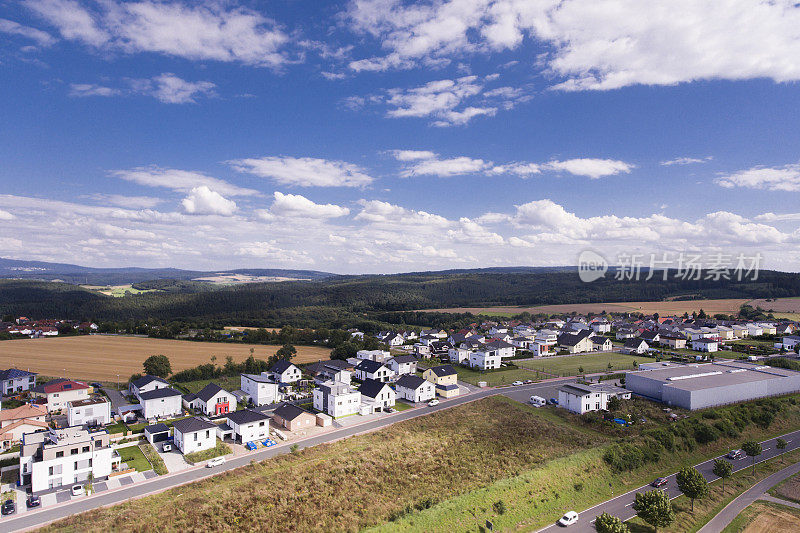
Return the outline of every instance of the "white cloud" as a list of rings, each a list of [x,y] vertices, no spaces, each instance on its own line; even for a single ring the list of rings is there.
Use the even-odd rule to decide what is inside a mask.
[[[564,171],[577,176],[584,176],[594,179],[624,173],[629,173],[634,168],[634,165],[619,160],[584,158],[561,161],[553,161],[549,162],[543,166],[550,170],[559,171]]]
[[[431,151],[411,150],[392,150],[389,152],[396,160],[404,162],[431,159],[438,157],[436,153]]]
[[[427,228],[443,228],[451,225],[451,221],[441,216],[425,212],[408,209],[400,206],[377,200],[373,200],[367,201],[365,200],[360,202],[363,207],[361,212],[356,215],[355,219],[364,221],[375,224],[389,225],[395,227],[398,225],[407,226],[417,226]]]
[[[70,84],[70,91],[69,95],[73,97],[87,97],[94,96],[107,97],[116,96],[122,94],[122,91],[118,89],[94,84]]]
[[[222,180],[208,176],[200,172],[162,168],[155,166],[139,167],[131,169],[110,171],[110,175],[132,182],[151,187],[162,187],[183,192],[189,192],[198,187],[204,186],[223,195],[232,196],[243,196],[259,194],[256,190],[239,187]]]
[[[713,159],[712,155],[703,158],[685,157],[680,157],[670,160],[666,160],[659,163],[663,166],[682,165],[686,165],[707,163]]]
[[[312,219],[323,219],[336,218],[348,215],[350,210],[347,208],[332,204],[318,204],[301,195],[285,194],[276,191],[274,194],[274,201],[268,212],[273,216],[282,217]]]
[[[773,191],[786,191],[791,192],[800,191],[800,164],[791,164],[780,167],[763,167],[759,166],[716,178],[715,183],[726,188],[742,187],[754,189],[761,189]]]
[[[228,161],[237,171],[271,179],[283,185],[307,187],[363,187],[373,182],[373,178],[366,174],[364,169],[356,165],[342,161],[313,158],[306,157],[302,158],[270,156],[272,157],[252,158]]]
[[[192,189],[187,197],[182,200],[182,205],[186,212],[190,214],[203,215],[213,215],[230,216],[236,211],[237,207],[236,203],[223,197],[223,196],[204,185]]]
[[[478,159],[474,159],[467,157],[456,157],[448,159],[430,159],[420,161],[404,169],[401,173],[402,177],[424,176],[427,175],[441,177],[448,177],[452,176],[476,173],[491,168],[491,163]]]
[[[56,39],[49,34],[43,31],[37,29],[22,25],[14,21],[4,19],[0,19],[0,33],[2,33],[21,36],[32,40],[41,46],[49,46],[55,43]]]
[[[195,103],[198,96],[213,96],[216,85],[208,81],[202,81],[192,82],[184,80],[177,76],[171,73],[164,73],[151,79],[147,79],[131,80],[132,87],[138,93],[151,95],[163,103],[178,104]]]
[[[13,214],[9,213],[8,211],[0,210],[0,221],[7,221],[12,220],[15,218]]]
[[[534,2],[523,0],[442,0],[408,3],[398,0],[353,0],[347,13],[353,29],[378,39],[386,55],[353,61],[350,67],[356,70],[383,70],[446,63],[460,56],[520,49],[533,44],[550,50],[539,59],[545,71],[561,78],[556,88],[563,90],[605,90],[640,84],[669,85],[698,80],[767,78],[779,82],[800,80],[800,8],[791,0],[658,0],[647,2],[632,0],[573,0]]]
[[[147,0],[130,2],[111,0],[100,2],[80,2],[73,0],[26,0],[26,5],[60,32],[65,39],[77,41],[98,49],[131,53],[154,53],[194,60],[209,60],[240,63],[255,66],[278,67],[290,61],[284,49],[291,38],[273,20],[251,9],[216,0],[200,3],[189,3]]]
[[[107,204],[132,209],[149,209],[155,207],[163,201],[160,198],[144,196],[128,196],[116,194],[109,194],[97,193],[90,196],[91,199]]]

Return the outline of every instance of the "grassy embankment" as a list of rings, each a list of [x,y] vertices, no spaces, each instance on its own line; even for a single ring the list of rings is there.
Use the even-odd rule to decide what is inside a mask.
[[[188,464],[195,464],[218,457],[231,454],[233,452],[228,445],[217,439],[215,447],[207,450],[185,454],[184,458]]]

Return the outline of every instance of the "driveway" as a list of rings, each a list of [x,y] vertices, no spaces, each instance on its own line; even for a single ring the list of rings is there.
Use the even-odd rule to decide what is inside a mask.
[[[157,443],[158,450],[157,452],[164,462],[169,473],[178,472],[189,468],[191,466],[185,461],[184,457],[173,444],[173,450],[169,452],[164,452],[160,451],[161,445],[163,443]]]
[[[102,389],[108,397],[111,403],[111,408],[116,411],[120,406],[127,405],[131,402],[125,399],[121,392],[115,389],[106,387]]]

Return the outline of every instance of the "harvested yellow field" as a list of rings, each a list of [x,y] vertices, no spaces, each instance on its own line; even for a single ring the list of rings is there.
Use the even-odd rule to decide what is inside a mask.
[[[786,531],[795,530],[800,524],[800,512],[790,507],[760,502],[756,502],[745,510],[746,516],[744,528],[740,530],[746,533],[769,533],[777,531]]]
[[[123,336],[92,335],[88,336],[13,340],[0,342],[0,369],[15,367],[32,371],[48,376],[105,381],[116,381],[117,375],[126,380],[132,374],[142,372],[142,363],[148,356],[162,354],[168,356],[174,372],[210,362],[212,356],[216,356],[216,364],[224,364],[228,355],[238,362],[247,358],[252,347],[257,359],[266,359],[275,353],[279,346],[198,342]],[[298,353],[293,362],[304,363],[330,358],[330,350],[322,347],[296,346]]]

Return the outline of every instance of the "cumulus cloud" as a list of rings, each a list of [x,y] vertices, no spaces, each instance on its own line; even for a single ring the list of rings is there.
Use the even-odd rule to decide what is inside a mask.
[[[361,201],[362,209],[355,217],[356,220],[362,220],[370,223],[387,225],[421,226],[427,228],[443,228],[451,225],[451,221],[441,216],[421,211],[409,209],[390,203],[377,200]]]
[[[634,165],[619,160],[583,158],[560,161],[551,161],[543,166],[550,170],[567,172],[574,175],[581,176],[585,176],[594,179],[624,173],[629,173],[634,167]]]
[[[279,156],[272,156],[260,158],[251,158],[228,161],[233,168],[240,172],[252,174],[260,177],[272,179],[281,185],[308,187],[363,187],[373,182],[373,178],[366,174],[365,170],[356,165],[342,161],[306,157],[302,158]]]
[[[740,187],[776,191],[786,191],[791,192],[800,191],[800,164],[790,164],[779,167],[767,167],[757,166],[728,175],[720,176],[714,180],[716,184],[726,188]]]
[[[382,70],[446,64],[456,58],[477,54],[489,54],[535,46],[547,49],[537,62],[546,73],[562,78],[554,87],[561,90],[609,90],[638,84],[669,85],[698,80],[767,78],[779,82],[800,80],[800,64],[794,59],[800,55],[800,8],[791,0],[657,0],[653,2],[639,2],[635,0],[574,0],[533,2],[514,0],[442,0],[408,3],[401,0],[352,0],[347,15],[354,31],[373,37],[381,44],[386,54],[352,61],[350,65],[354,70]]]
[[[114,1],[94,2],[70,0],[26,0],[25,5],[57,30],[63,38],[79,42],[96,49],[126,53],[153,53],[193,60],[210,60],[276,68],[290,61],[285,49],[290,37],[275,21],[254,10],[218,0],[197,4],[174,1],[154,1],[148,0],[129,2]]]
[[[109,172],[113,176],[142,185],[152,187],[162,187],[183,192],[189,192],[198,187],[203,186],[220,194],[230,196],[243,196],[259,194],[256,190],[239,187],[222,180],[212,177],[200,172],[163,168],[155,166],[149,166],[123,170],[116,170]]]
[[[286,194],[276,191],[274,194],[274,201],[269,210],[269,214],[273,216],[282,217],[312,219],[323,219],[336,218],[348,215],[350,210],[347,208],[332,204],[318,204],[301,195]]]
[[[55,43],[56,39],[52,37],[49,33],[30,27],[22,25],[14,21],[4,19],[0,19],[0,33],[4,33],[10,35],[17,35],[34,41],[41,46],[49,46]]]
[[[185,211],[190,214],[201,215],[213,215],[230,216],[236,211],[237,207],[235,202],[224,197],[220,194],[204,185],[192,189],[187,197],[182,200],[182,205]]]

